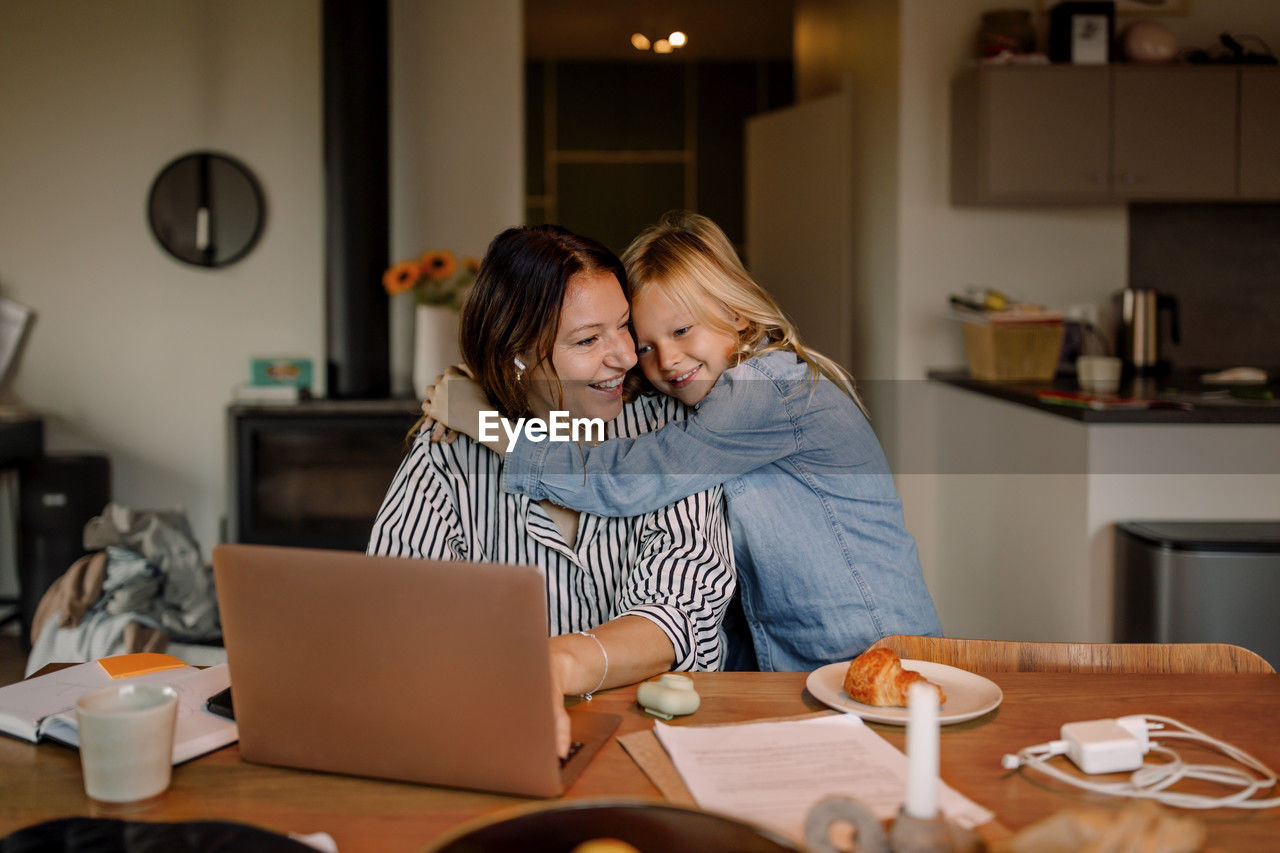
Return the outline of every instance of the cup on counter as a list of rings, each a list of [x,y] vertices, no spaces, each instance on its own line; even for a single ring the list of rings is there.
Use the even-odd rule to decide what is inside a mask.
[[[1113,394],[1117,392],[1120,384],[1122,364],[1120,358],[1108,356],[1083,355],[1078,358],[1076,363],[1078,383],[1083,391],[1098,394]]]
[[[82,695],[76,702],[80,754],[86,793],[92,800],[112,804],[131,803],[159,795],[168,788],[171,776],[173,743],[177,712],[177,693],[172,687],[153,684],[119,684]]]

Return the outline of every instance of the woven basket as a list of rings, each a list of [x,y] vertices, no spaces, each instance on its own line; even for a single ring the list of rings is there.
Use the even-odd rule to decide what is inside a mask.
[[[965,322],[964,331],[969,372],[973,378],[984,380],[1048,380],[1054,378],[1064,335],[1064,325],[1059,323],[1019,324],[976,323]]]

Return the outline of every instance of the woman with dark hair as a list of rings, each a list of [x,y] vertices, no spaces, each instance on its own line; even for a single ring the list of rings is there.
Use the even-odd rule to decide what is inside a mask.
[[[630,518],[602,518],[501,491],[502,458],[465,436],[450,444],[430,442],[428,432],[421,429],[393,481],[372,529],[369,554],[529,564],[541,569],[546,580],[553,677],[563,695],[589,695],[598,690],[635,682],[666,670],[719,669],[722,661],[720,623],[736,584],[720,488],[702,492],[648,514]],[[677,401],[662,396],[625,401],[622,381],[636,361],[621,261],[602,245],[556,226],[530,226],[506,230],[491,242],[459,320],[462,358],[498,414],[512,422],[521,417],[547,420],[554,410],[606,422],[604,437],[640,435],[684,414]],[[562,749],[567,749],[567,718],[562,718]]]

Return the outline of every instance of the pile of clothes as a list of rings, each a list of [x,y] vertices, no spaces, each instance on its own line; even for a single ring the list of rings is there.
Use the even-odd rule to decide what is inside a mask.
[[[166,651],[194,664],[212,664],[225,660],[212,571],[205,564],[186,515],[178,510],[134,510],[112,503],[84,527],[84,548],[93,552],[77,561],[43,596],[31,624],[32,650],[25,671],[29,675],[51,662],[86,661],[112,655],[144,651]]]

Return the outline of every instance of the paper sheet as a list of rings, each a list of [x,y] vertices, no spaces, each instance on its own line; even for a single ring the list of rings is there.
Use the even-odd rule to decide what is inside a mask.
[[[835,715],[804,720],[704,727],[656,725],[654,731],[700,807],[765,825],[793,839],[803,840],[803,819],[814,803],[826,796],[843,795],[862,801],[882,820],[896,816],[904,800],[907,757],[852,715]],[[946,817],[969,829],[990,820],[994,815],[941,782],[938,801]]]

